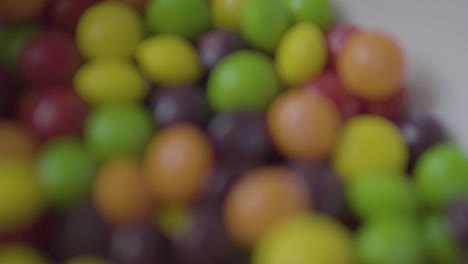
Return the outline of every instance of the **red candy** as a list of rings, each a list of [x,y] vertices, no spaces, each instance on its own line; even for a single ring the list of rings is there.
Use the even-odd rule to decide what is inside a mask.
[[[79,19],[82,14],[86,11],[88,7],[98,2],[100,0],[54,0],[49,10],[46,17],[50,25],[55,28],[61,30],[65,32],[74,33]]]
[[[396,120],[400,118],[404,114],[407,109],[407,92],[405,88],[401,88],[396,94],[386,100],[374,102],[364,102],[365,113],[373,114],[382,116],[387,118],[391,120]]]

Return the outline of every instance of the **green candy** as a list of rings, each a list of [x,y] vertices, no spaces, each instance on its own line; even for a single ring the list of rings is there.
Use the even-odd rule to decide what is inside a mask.
[[[269,58],[262,54],[254,51],[241,51],[230,55],[220,62],[209,77],[207,92],[208,99],[212,107],[217,111],[223,112],[227,111],[244,110],[261,111],[265,110],[280,90],[280,84],[275,72],[273,63]]]
[[[425,253],[423,243],[422,232],[417,222],[409,218],[393,216],[395,217],[386,217],[378,218],[368,221],[362,226],[357,235],[357,251],[360,264],[421,264],[426,263],[424,257]]]
[[[451,230],[446,218],[438,215],[432,215],[425,219],[424,228],[424,238],[427,252],[431,258],[435,260],[436,263],[462,263],[462,253],[461,249],[457,243]]]
[[[291,18],[289,12],[284,7],[280,0],[250,0],[246,2],[241,15],[241,32],[244,38],[254,47],[269,53],[273,53],[278,45],[283,35],[287,30],[291,23]]]
[[[69,208],[81,203],[87,199],[91,190],[95,172],[95,163],[77,138],[59,138],[47,144],[42,151],[39,160],[39,170],[41,183],[49,199],[53,205],[59,208]]]
[[[283,2],[286,6],[286,7],[292,14],[296,22],[310,22],[315,24],[319,26],[323,30],[329,28],[333,21],[333,17],[332,8],[331,4],[329,0],[283,0]]]
[[[209,5],[206,0],[151,0],[148,4],[146,10],[146,22],[150,30],[155,33],[175,34],[189,39],[193,39],[210,28],[211,22],[211,17]]]
[[[20,25],[8,28],[0,37],[0,64],[10,71],[14,71],[17,69],[21,54],[23,49],[32,38],[39,33],[40,28],[38,25],[30,24],[32,25],[26,24],[24,25]]]
[[[424,201],[435,208],[442,208],[446,206],[448,202],[461,195],[468,194],[468,158],[459,147],[453,144],[446,143],[434,147],[428,150],[417,162],[415,168],[415,175],[416,185],[418,193]]]
[[[375,172],[373,173],[368,173],[364,176],[358,178],[350,184],[347,193],[350,205],[355,213],[362,218],[367,219],[386,216],[387,215],[408,215],[415,214],[417,207],[417,200],[414,194],[414,190],[405,176],[399,173],[383,172]]]
[[[95,109],[89,116],[85,124],[85,142],[91,153],[100,161],[106,160],[118,156],[132,155],[137,156],[142,153],[146,145],[152,136],[154,131],[154,127],[152,119],[150,115],[146,110],[139,106],[133,105],[104,105]]]

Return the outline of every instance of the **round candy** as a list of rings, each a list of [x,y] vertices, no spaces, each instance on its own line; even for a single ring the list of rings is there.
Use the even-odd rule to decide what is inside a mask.
[[[95,257],[87,256],[84,257],[81,257],[70,260],[65,263],[66,264],[110,264],[112,263],[104,259]]]
[[[186,40],[180,37],[173,35],[168,35],[165,34],[152,37],[143,41],[138,47],[136,51],[136,59],[142,69],[151,80],[161,85],[184,85],[193,84],[201,78],[202,74],[202,67],[195,48]]]
[[[51,27],[65,32],[74,34],[79,20],[83,13],[91,6],[97,3],[100,0],[54,0],[51,5],[46,15],[46,19]]]
[[[239,51],[228,56],[217,65],[211,74],[208,81],[207,93],[208,99],[211,105],[216,111],[223,112],[238,110],[247,110],[262,111],[266,109],[273,99],[281,89],[272,61],[263,54],[253,51]]]
[[[25,24],[9,27],[0,37],[0,65],[13,72],[17,70],[16,69],[18,64],[24,47],[34,36],[38,34],[40,27],[34,24]]]
[[[34,165],[28,161],[20,161],[2,160],[0,163],[0,192],[5,199],[0,199],[0,234],[11,233],[24,230],[35,222],[40,216],[45,206],[45,195],[38,180]]]
[[[446,206],[451,200],[457,198],[462,195],[468,195],[468,176],[468,159],[466,154],[456,145],[447,143],[434,146],[422,155],[415,165],[414,173],[416,178],[416,186],[419,194],[423,200],[432,206],[437,208]]]
[[[209,6],[208,1],[198,0],[150,0],[146,9],[146,22],[149,26],[150,30],[155,33],[172,34],[178,35],[185,38],[192,39],[209,29],[211,21],[210,9]]]
[[[137,45],[143,37],[143,24],[139,15],[136,11],[124,4],[113,1],[105,1],[94,5],[88,9],[81,17],[78,24],[76,34],[77,44],[83,56],[90,58],[115,57],[116,58],[128,58],[132,56]]]
[[[33,38],[24,48],[20,62],[20,70],[23,80],[31,85],[37,86],[46,85],[66,85],[71,84],[74,75],[81,63],[81,58],[72,38],[63,33],[46,31]]]
[[[156,95],[152,103],[153,116],[156,123],[161,127],[167,127],[174,124],[186,122],[201,126],[205,124],[210,114],[210,110],[204,92],[198,87],[184,87],[186,88],[174,89],[169,89],[163,90]]]
[[[254,47],[266,52],[273,53],[280,41],[284,33],[290,25],[291,18],[289,13],[284,7],[280,0],[248,0],[242,8],[241,19],[241,32],[244,38]]]
[[[313,24],[306,22],[296,24],[292,27],[284,34],[276,52],[276,69],[282,81],[287,85],[291,87],[294,87],[303,83],[307,80],[318,76],[324,68],[327,57],[327,51],[324,36],[319,27]]]
[[[147,150],[144,161],[144,174],[155,197],[165,203],[185,204],[190,202],[200,193],[206,182],[213,164],[214,154],[207,138],[201,131],[192,125],[184,124],[181,124],[172,126],[161,131],[154,137]]]
[[[369,219],[391,215],[414,215],[418,209],[416,195],[410,183],[403,174],[393,172],[377,171],[366,173],[355,180],[348,186],[347,193],[349,203],[356,214],[364,219]]]
[[[76,74],[74,80],[74,85],[76,90],[84,100],[91,104],[118,103],[124,103],[139,102],[147,95],[149,88],[145,80],[142,75],[134,65],[130,62],[122,59],[114,58],[105,58],[93,60],[82,66]]]
[[[212,16],[214,26],[217,28],[229,30],[235,32],[239,32],[241,28],[241,19],[242,10],[247,0],[212,0],[211,3]]]
[[[449,221],[444,216],[436,215],[429,215],[425,220],[423,225],[424,231],[424,240],[426,247],[426,251],[431,259],[435,260],[438,263],[461,263],[462,255],[462,248],[458,245],[453,232],[452,231]]]
[[[224,205],[224,223],[229,233],[234,241],[243,246],[248,247],[252,246],[259,241],[275,226],[289,219],[308,211],[310,207],[307,190],[300,183],[293,172],[281,167],[262,167],[249,172],[236,182],[228,193]]]
[[[323,30],[325,30],[332,24],[333,20],[332,7],[330,1],[331,0],[283,0],[284,3],[289,10],[292,14],[296,22],[309,22],[314,24],[318,26]]]
[[[14,159],[31,160],[32,162],[35,158],[37,143],[33,137],[24,127],[17,123],[5,121],[0,121],[0,162],[4,160]]]
[[[313,215],[307,215],[292,219],[278,226],[274,229],[255,247],[253,259],[253,264],[282,264],[286,263],[305,264],[315,263],[326,264],[348,264],[355,263],[353,241],[350,232],[343,226],[331,218],[318,214]]]
[[[95,164],[80,142],[76,139],[72,138],[59,138],[45,145],[39,157],[39,174],[42,187],[46,192],[49,200],[55,207],[64,208],[72,207],[86,200],[91,191],[95,170]]]
[[[5,264],[48,264],[52,263],[47,260],[41,253],[36,250],[25,244],[8,244],[0,247],[0,263]]]
[[[66,86],[51,86],[45,89],[32,94],[28,102],[25,102],[22,118],[25,125],[39,140],[46,141],[53,138],[61,136],[77,136],[81,135],[83,124],[88,112],[88,105],[74,92],[72,87]]]
[[[229,31],[219,30],[214,30],[206,33],[199,37],[197,41],[197,47],[201,62],[204,66],[205,70],[210,71],[225,57],[233,52],[238,51],[247,47],[246,43],[244,41],[241,36],[235,33]]]
[[[398,45],[390,37],[378,32],[363,32],[354,33],[350,38],[338,59],[338,69],[339,75],[345,85],[349,90],[353,94],[364,99],[375,101],[383,100],[388,98],[397,92],[400,87],[403,77],[403,54]]]
[[[152,210],[151,199],[150,193],[145,184],[142,177],[139,163],[135,160],[127,158],[116,158],[104,164],[100,169],[96,177],[94,184],[94,189],[93,198],[95,207],[105,220],[116,225],[132,223],[143,221],[149,216]]]
[[[0,3],[0,23],[17,23],[29,21],[38,18],[46,6],[49,0],[2,0]]]
[[[92,154],[99,160],[103,160],[122,155],[140,155],[143,151],[154,132],[154,127],[151,116],[148,112],[140,106],[130,105],[105,105],[97,108],[89,114],[88,118],[85,123],[85,142]]]
[[[351,181],[370,171],[378,171],[403,172],[408,165],[409,151],[396,125],[381,117],[370,115],[365,115],[351,119],[346,123],[341,136],[335,150],[333,161],[333,166],[335,170],[345,181]]]
[[[294,89],[286,92],[278,97],[271,106],[267,114],[267,120],[271,136],[275,145],[282,154],[293,160],[310,161],[322,160],[327,158],[331,152],[337,141],[341,126],[341,120],[340,115],[336,107],[330,99],[316,92],[312,92]]]
[[[421,227],[413,220],[403,217],[393,216],[395,217],[387,217],[377,218],[368,222],[358,231],[356,243],[357,247],[358,263],[401,264],[418,264],[427,263],[424,258],[424,254],[423,235]]]

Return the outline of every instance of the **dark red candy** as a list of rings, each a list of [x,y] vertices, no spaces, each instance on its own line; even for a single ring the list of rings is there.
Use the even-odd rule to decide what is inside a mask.
[[[328,53],[328,60],[327,67],[331,68],[335,67],[336,60],[338,56],[344,47],[347,41],[351,36],[353,34],[357,32],[358,28],[352,25],[343,24],[341,25],[337,25],[329,30],[326,34],[326,41]]]
[[[347,119],[363,112],[363,105],[360,100],[349,93],[347,91],[335,72],[331,71],[326,71],[318,77],[308,82],[304,85],[304,89],[307,89],[311,91],[318,91],[320,92],[332,100],[335,104],[340,112],[343,119]]]
[[[62,263],[65,260],[79,256],[86,255],[107,257],[108,253],[111,233],[111,228],[101,219],[93,208],[85,206],[87,207],[75,208],[66,214],[63,221],[58,228],[54,241],[51,246],[51,251],[53,256]]]
[[[14,110],[17,100],[18,91],[14,84],[13,80],[6,70],[0,67],[0,118],[9,117],[15,112]]]
[[[454,201],[449,205],[448,210],[448,219],[450,224],[453,229],[455,236],[458,240],[465,247],[468,249],[468,195],[466,198],[458,199]]]
[[[46,16],[47,21],[50,26],[56,29],[73,34],[75,32],[78,21],[82,14],[92,5],[100,1],[98,0],[53,0],[47,13]]]
[[[21,74],[25,82],[36,87],[47,85],[71,85],[75,73],[81,64],[81,60],[79,52],[75,45],[73,37],[64,33],[49,31],[42,33],[34,38],[25,48],[21,56],[20,65]]]
[[[182,123],[186,122],[201,126],[205,124],[210,114],[210,110],[202,89],[195,87],[173,87],[171,88],[161,89],[161,91],[157,92],[152,103],[151,104],[153,115],[157,125],[161,127],[166,127],[178,123]]]
[[[231,157],[235,158],[240,157],[244,157],[248,159],[261,160],[267,157],[273,149],[272,144],[266,122],[263,114],[256,112],[251,112],[240,111],[236,112],[220,113],[213,118],[208,125],[207,131],[218,153],[222,158]]]
[[[24,106],[22,113],[22,119],[25,124],[36,136],[41,141],[45,141],[60,136],[67,136],[80,135],[81,133],[84,121],[88,112],[88,106],[74,91],[72,87],[66,86],[49,86],[48,88],[32,92],[30,96],[25,99]]]
[[[120,227],[113,234],[112,239],[111,252],[110,252],[113,263],[118,264],[144,264],[167,263],[171,263],[173,256],[173,249],[169,239],[153,227],[150,225],[133,225]]]
[[[204,34],[198,39],[197,43],[197,47],[200,59],[203,65],[207,71],[211,71],[223,58],[232,53],[239,50],[244,49],[247,47],[241,36],[236,33],[222,30],[214,30]]]
[[[407,91],[405,88],[401,88],[396,94],[385,100],[378,102],[364,102],[364,113],[379,115],[387,118],[391,120],[398,120],[403,116],[407,109]]]

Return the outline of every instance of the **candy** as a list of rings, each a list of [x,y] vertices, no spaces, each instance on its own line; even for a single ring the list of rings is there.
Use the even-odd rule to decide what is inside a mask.
[[[121,3],[109,1],[105,1],[94,5],[87,10],[81,17],[77,26],[76,37],[77,45],[84,57],[91,58],[101,58],[105,57],[122,58],[130,58],[139,42],[143,36],[143,23],[137,12],[131,8]]]
[[[148,1],[146,0],[114,0],[128,5],[138,10],[139,11],[143,11],[144,7],[145,8]]]
[[[85,201],[91,192],[95,169],[95,164],[78,139],[72,138],[58,138],[45,145],[41,151],[38,162],[39,172],[39,177],[42,187],[45,191],[48,199],[55,208],[70,208]]]
[[[282,154],[293,160],[309,161],[324,160],[328,157],[337,141],[341,126],[341,120],[340,115],[333,102],[324,96],[318,93],[309,93],[308,91],[293,89],[282,94],[273,102],[267,114],[267,120],[271,136],[275,145]]]
[[[375,219],[366,223],[357,234],[356,243],[359,263],[372,263],[391,264],[395,263],[406,264],[414,264],[427,263],[424,258],[425,254],[423,242],[422,230],[418,223],[404,217],[394,216],[392,217],[384,217]]]
[[[246,110],[261,111],[265,110],[280,90],[280,85],[274,69],[273,62],[267,57],[260,53],[253,51],[240,51],[230,55],[220,62],[215,68],[209,77],[207,89],[207,96],[210,104],[214,110],[221,112],[226,112],[238,110]]]
[[[450,229],[458,241],[462,243],[462,246],[468,247],[468,195],[463,198],[457,199],[453,201],[449,204],[447,212],[448,224],[450,225]]]
[[[25,22],[30,21],[39,17],[41,13],[46,6],[48,2],[47,0],[2,0],[0,4],[0,23],[14,23]]]
[[[99,258],[95,257],[80,257],[68,261],[64,264],[111,264],[110,262],[104,259]]]
[[[247,40],[249,44],[256,48],[266,52],[273,53],[280,41],[282,36],[289,26],[291,21],[290,14],[284,9],[280,0],[248,0],[242,8],[241,15],[241,32],[243,37]]]
[[[191,125],[185,124],[180,124],[162,130],[159,134],[155,136],[149,145],[144,160],[144,175],[148,183],[150,188],[157,199],[164,203],[174,204],[186,204],[191,202],[200,193],[208,178],[210,170],[213,164],[213,152],[208,140],[200,130]]]
[[[369,32],[363,31],[352,35],[343,50],[339,56],[337,69],[340,77],[345,85],[351,93],[359,97],[372,101],[377,101],[387,99],[397,92],[403,79],[403,55],[397,43],[387,35],[379,32]]]
[[[229,31],[219,30],[214,30],[206,33],[199,37],[197,41],[197,48],[200,59],[206,71],[210,71],[225,57],[233,52],[238,51],[247,47],[246,43],[244,41],[241,36],[235,33]]]
[[[0,200],[0,234],[12,233],[23,230],[30,226],[39,218],[45,207],[45,195],[37,178],[37,173],[33,164],[28,161],[19,161],[2,160],[0,163],[0,192],[4,198]],[[0,259],[2,258],[0,252]]]
[[[207,129],[208,134],[212,140],[216,149],[221,156],[226,157],[240,157],[253,160],[257,159],[260,160],[265,159],[270,152],[272,147],[268,129],[266,122],[262,114],[255,112],[231,112],[229,113],[221,113],[214,117],[210,122]]]
[[[31,85],[37,86],[46,85],[71,85],[74,74],[81,64],[81,58],[72,38],[63,33],[45,31],[35,37],[25,46],[20,59],[20,70],[23,80]]]
[[[314,215],[307,215],[295,218],[280,225],[266,236],[255,248],[252,264],[282,264],[286,263],[305,264],[313,263],[330,264],[349,264],[354,263],[353,243],[350,232],[343,226],[331,218],[318,214]]]
[[[324,67],[326,62],[326,49],[325,40],[323,34],[316,25],[306,22],[296,24],[285,33],[280,42],[276,51],[276,57],[275,66],[281,80],[290,87],[294,87],[301,84],[307,80],[318,76]]]
[[[0,263],[11,264],[51,264],[41,253],[27,245],[18,243],[16,244],[10,244],[4,245],[0,247]]]
[[[31,160],[31,161],[35,159],[37,144],[31,133],[18,123],[5,121],[0,121],[0,162],[7,160],[16,159],[27,160]]]
[[[401,87],[397,92],[390,97],[384,100],[380,101],[370,101],[364,102],[364,113],[378,115],[385,117],[391,120],[397,120],[402,119],[407,109],[408,93],[405,88]]]
[[[468,194],[468,164],[468,159],[466,155],[460,148],[453,144],[447,143],[434,146],[424,153],[417,162],[414,170],[415,182],[418,193],[423,200],[430,205],[437,208],[444,207],[453,199],[459,196]]]
[[[446,218],[440,215],[432,214],[427,217],[424,222],[424,238],[427,251],[429,257],[434,260],[438,263],[461,263],[462,255],[462,249],[457,243],[450,227],[450,224]]]
[[[415,214],[418,208],[417,197],[410,183],[405,176],[399,173],[380,171],[382,172],[372,172],[361,175],[352,182],[348,188],[347,192],[347,196],[350,204],[355,213],[366,220],[379,217],[385,217],[389,215],[411,215]]]
[[[22,118],[24,124],[40,141],[47,141],[54,138],[62,136],[77,136],[81,135],[83,124],[88,112],[88,105],[68,86],[48,86],[47,89],[32,93],[30,97],[25,100],[23,109]]]
[[[224,29],[236,32],[239,32],[241,28],[241,18],[242,10],[247,0],[211,0],[211,7],[213,23],[216,28]]]
[[[310,22],[319,26],[322,30],[326,30],[332,23],[333,19],[332,8],[330,1],[328,0],[283,0],[286,7],[292,14],[296,22]]]
[[[297,180],[296,175],[287,169],[280,167],[262,167],[249,172],[236,182],[227,195],[224,205],[224,223],[233,240],[244,247],[249,247],[254,245],[259,241],[276,225],[286,221],[309,210],[309,202],[307,190]]]
[[[100,0],[54,0],[46,14],[46,18],[49,25],[54,28],[64,32],[71,33],[75,33],[76,28],[80,18],[85,11],[91,6],[97,3]]]
[[[111,223],[117,225],[133,223],[145,220],[150,215],[152,208],[151,197],[149,191],[145,185],[141,174],[140,165],[136,160],[125,158],[116,158],[104,164],[100,169],[95,179],[93,197],[95,207],[104,218]]]
[[[204,92],[198,87],[185,87],[183,88],[177,88],[173,89],[169,88],[161,90],[154,98],[151,103],[151,108],[155,122],[161,127],[167,127],[179,123],[190,123],[201,126],[205,124],[210,114],[210,110]]]
[[[74,86],[78,94],[86,101],[91,104],[122,103],[133,103],[141,101],[147,95],[149,88],[142,75],[133,64],[126,60],[114,58],[101,59],[93,60],[82,66],[76,74],[74,78]]]
[[[340,139],[336,147],[333,159],[333,167],[338,174],[347,182],[353,181],[353,180],[368,172],[379,171],[403,172],[408,165],[409,151],[396,125],[381,117],[370,115],[365,115],[351,119],[345,125]]]
[[[161,85],[186,85],[193,84],[201,78],[202,72],[202,66],[195,49],[188,41],[175,35],[162,34],[147,39],[140,43],[136,51],[136,59],[142,69],[151,80]]]
[[[360,29],[352,25],[346,24],[340,24],[331,28],[325,33],[325,37],[327,46],[328,54],[328,61],[327,65],[333,69],[336,65],[336,61],[339,56],[346,45],[350,37]]]
[[[37,35],[40,30],[39,26],[35,24],[26,24],[9,27],[0,37],[0,65],[4,66],[7,70],[14,71],[17,69],[18,63],[23,49],[32,38]]]
[[[146,10],[146,22],[149,26],[150,30],[155,33],[170,34],[178,35],[185,38],[192,39],[209,29],[211,20],[209,5],[207,1],[199,0],[150,0]]]
[[[106,105],[96,108],[89,114],[85,123],[84,136],[85,142],[92,155],[99,160],[104,160],[123,155],[141,155],[154,132],[154,126],[150,114],[139,106],[118,104],[116,105]]]

